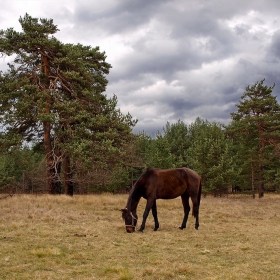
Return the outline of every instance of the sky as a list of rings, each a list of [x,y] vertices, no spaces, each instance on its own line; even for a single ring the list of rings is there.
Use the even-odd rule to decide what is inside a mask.
[[[236,112],[236,106],[247,87],[265,78],[265,85],[271,86],[275,83],[273,95],[280,99],[280,0],[274,0],[169,0],[54,0],[0,0],[1,5],[0,22],[0,30],[12,27],[19,32],[21,28],[18,19],[26,13],[37,18],[51,18],[61,31],[53,35],[64,43],[79,43],[94,47],[99,46],[101,51],[106,53],[106,61],[113,66],[107,78],[109,82],[106,91],[107,97],[117,96],[119,109],[125,114],[129,112],[138,122],[132,131],[136,133],[144,131],[149,134],[154,135],[164,127],[168,122],[172,124],[180,120],[189,125],[198,117],[227,125],[231,119],[230,112]],[[5,70],[9,57],[0,57],[0,69]]]

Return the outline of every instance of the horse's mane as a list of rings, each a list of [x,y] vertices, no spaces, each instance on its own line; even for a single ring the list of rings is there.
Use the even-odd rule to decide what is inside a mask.
[[[145,172],[143,172],[136,182],[134,184],[132,187],[128,198],[127,205],[126,207],[129,209],[131,209],[131,205],[132,199],[135,194],[137,190],[137,187],[141,184],[139,183],[143,183],[143,179],[145,179],[145,177],[149,172],[151,169],[152,168],[147,168]]]

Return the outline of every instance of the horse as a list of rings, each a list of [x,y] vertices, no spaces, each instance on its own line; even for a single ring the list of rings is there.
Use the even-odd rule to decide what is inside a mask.
[[[166,169],[149,168],[143,173],[133,186],[130,192],[125,209],[120,210],[122,213],[122,217],[125,222],[126,231],[130,233],[134,232],[137,224],[138,218],[136,211],[139,202],[142,197],[147,200],[146,206],[143,215],[142,223],[138,232],[142,232],[145,228],[146,220],[149,214],[151,209],[155,225],[154,231],[157,231],[159,227],[159,223],[157,215],[157,210],[156,199],[172,199],[181,196],[181,198],[184,210],[184,217],[181,226],[178,228],[183,230],[186,226],[190,209],[189,198],[191,198],[193,205],[193,209],[192,213],[196,220],[195,225],[195,229],[198,229],[199,225],[199,210],[201,195],[201,177],[194,171],[188,168],[182,167],[184,168]]]

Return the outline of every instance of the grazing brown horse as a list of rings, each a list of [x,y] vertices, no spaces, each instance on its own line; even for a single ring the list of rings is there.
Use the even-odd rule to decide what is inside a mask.
[[[126,231],[129,233],[134,232],[137,224],[138,217],[136,213],[137,207],[141,197],[144,197],[147,201],[146,207],[143,216],[143,220],[139,231],[143,232],[147,218],[151,209],[154,218],[155,226],[154,231],[156,231],[159,227],[156,202],[157,199],[173,199],[181,195],[182,202],[184,209],[184,217],[180,229],[185,229],[190,209],[189,198],[191,198],[193,205],[192,215],[196,218],[195,229],[198,229],[199,225],[199,210],[201,194],[201,178],[196,172],[190,169],[186,168],[167,169],[163,170],[151,168],[145,171],[136,182],[132,188],[128,198],[127,204],[125,208],[121,210],[122,212],[122,217],[125,221]]]

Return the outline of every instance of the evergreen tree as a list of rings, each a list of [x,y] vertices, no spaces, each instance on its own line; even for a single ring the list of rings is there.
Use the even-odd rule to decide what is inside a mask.
[[[163,135],[158,132],[155,139],[154,139],[150,136],[143,133],[141,137],[141,140],[139,144],[140,145],[143,152],[143,156],[146,168],[149,167],[165,169],[167,168],[171,168],[175,167],[174,164],[174,156],[171,152],[170,146],[167,140]]]
[[[120,154],[125,140],[131,133],[131,129],[136,123],[129,114],[123,115],[116,108],[117,98],[108,99],[103,93],[106,89],[107,81],[106,76],[109,72],[111,65],[107,63],[105,53],[101,53],[98,47],[94,48],[87,46],[61,43],[53,36],[58,30],[52,19],[36,19],[27,14],[19,19],[23,32],[17,32],[12,28],[0,31],[0,52],[4,55],[17,54],[13,64],[9,64],[9,71],[0,75],[0,122],[5,129],[1,134],[1,140],[7,146],[22,144],[23,141],[42,142],[46,156],[49,190],[52,194],[61,192],[61,170],[64,170],[64,184],[66,193],[73,196],[73,172],[74,160],[82,161],[85,166],[94,160],[99,163],[108,151],[117,158],[116,154]]]
[[[268,174],[266,163],[267,163],[268,154],[276,156],[278,149],[278,145],[280,141],[280,107],[272,93],[274,86],[264,86],[264,79],[251,86],[246,87],[246,90],[242,96],[239,104],[237,104],[237,112],[231,114],[232,118],[232,121],[228,128],[229,134],[235,139],[242,142],[246,153],[246,161],[248,168],[248,170],[250,165],[251,173],[251,182],[253,194],[255,198],[255,185],[258,189],[259,195],[261,198],[264,194],[264,189],[265,179]],[[271,150],[271,146],[273,146],[273,150]]]
[[[237,174],[236,167],[233,162],[232,149],[232,141],[227,139],[221,125],[213,123],[197,118],[195,122],[190,125],[188,129],[189,133],[189,140],[190,146],[187,151],[189,167],[198,172],[202,176],[203,192],[208,193],[221,194],[227,191],[228,187],[234,184]]]
[[[0,154],[0,191],[9,192],[16,192],[16,189],[20,189],[20,191],[30,191],[30,186],[29,182],[34,178],[30,178],[29,174],[36,170],[42,159],[42,154],[34,151],[26,147],[17,149],[19,148],[13,148],[8,151],[4,152]]]
[[[190,144],[188,140],[188,128],[186,124],[185,125],[183,121],[178,120],[178,122],[174,124],[167,123],[163,130],[164,130],[164,134],[163,136],[167,141],[169,145],[171,154],[174,156],[174,166],[176,167],[180,167],[187,166],[187,150]]]

